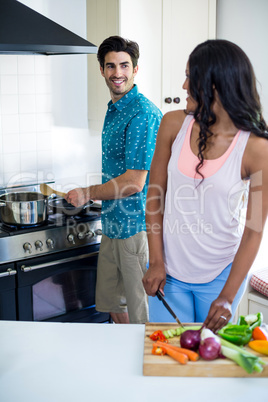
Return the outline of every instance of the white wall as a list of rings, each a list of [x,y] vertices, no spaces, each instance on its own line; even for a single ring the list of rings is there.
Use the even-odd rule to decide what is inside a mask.
[[[267,18],[268,16],[268,0],[217,0],[217,38],[230,40],[238,45],[246,52],[252,63],[257,79],[259,83],[258,87],[263,107],[264,117],[268,122],[268,54],[267,50],[268,30]]]
[[[87,177],[89,173],[101,170],[101,153],[100,134],[88,132],[87,107],[87,57],[97,57],[95,55],[32,56],[0,55],[0,187],[26,182],[58,180],[62,178],[68,179],[80,176]],[[86,38],[86,0],[20,0],[21,2],[77,34],[82,37]]]
[[[263,107],[263,114],[267,123],[268,121],[268,54],[267,50],[268,28],[267,20],[268,12],[268,0],[217,0],[217,38],[230,40],[240,46],[246,53],[250,59],[253,65],[257,79],[259,83],[258,87]],[[251,271],[268,266],[268,254],[267,250],[268,238],[268,226],[267,223],[259,252],[252,267]]]

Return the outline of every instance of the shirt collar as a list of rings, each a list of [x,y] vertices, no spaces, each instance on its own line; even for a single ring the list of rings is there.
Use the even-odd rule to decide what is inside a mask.
[[[115,110],[116,109],[119,111],[123,110],[138,94],[139,93],[138,88],[136,84],[133,85],[135,86],[120,99],[115,103],[112,103],[112,100],[109,101],[108,106],[108,110],[111,111]]]

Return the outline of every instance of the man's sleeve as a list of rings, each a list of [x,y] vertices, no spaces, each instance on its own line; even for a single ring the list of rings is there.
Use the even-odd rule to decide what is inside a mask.
[[[144,114],[138,115],[134,118],[133,118],[128,126],[126,136],[126,150],[125,155],[126,165],[126,169],[150,170],[150,167],[155,147],[156,138],[162,115],[149,114]]]

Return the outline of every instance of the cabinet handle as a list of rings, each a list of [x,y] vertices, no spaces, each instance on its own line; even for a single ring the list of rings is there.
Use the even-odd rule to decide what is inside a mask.
[[[173,100],[174,103],[179,104],[180,102],[180,98],[179,97],[175,97]]]
[[[165,103],[169,103],[168,104],[172,103],[172,98],[171,97],[167,97],[166,99],[165,97]]]

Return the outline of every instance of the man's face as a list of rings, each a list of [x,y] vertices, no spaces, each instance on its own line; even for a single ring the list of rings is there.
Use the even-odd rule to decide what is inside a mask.
[[[125,94],[131,90],[134,84],[134,77],[136,76],[138,69],[137,65],[133,70],[133,66],[131,58],[129,54],[125,52],[113,52],[106,53],[104,64],[104,69],[100,66],[101,73],[104,78],[109,89],[111,94],[112,101],[114,103],[124,96]]]

